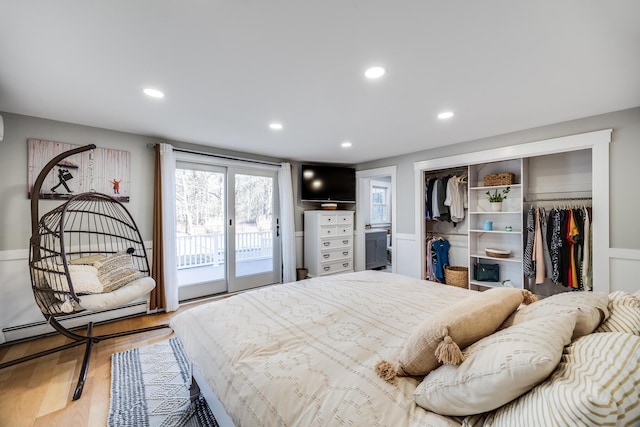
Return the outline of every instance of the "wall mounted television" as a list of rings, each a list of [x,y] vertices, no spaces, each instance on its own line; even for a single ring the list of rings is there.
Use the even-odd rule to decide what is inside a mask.
[[[311,202],[355,203],[356,199],[356,188],[355,169],[346,167],[322,165],[303,164],[301,167],[301,200]]]

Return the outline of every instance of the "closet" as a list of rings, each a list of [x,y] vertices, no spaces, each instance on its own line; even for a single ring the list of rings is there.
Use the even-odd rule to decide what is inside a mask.
[[[424,214],[423,213],[425,236],[424,240],[425,252],[425,268],[424,277],[433,281],[444,282],[444,265],[467,266],[468,233],[467,204],[468,166],[424,172],[423,198]]]
[[[418,228],[421,236],[422,278],[429,278],[428,242],[434,238],[445,238],[450,242],[449,265],[467,267],[469,271],[469,288],[481,290],[505,286],[529,289],[542,296],[578,289],[589,290],[591,283],[594,291],[609,292],[609,268],[606,250],[609,246],[608,222],[609,148],[611,129],[588,133],[415,163],[417,194],[420,199]],[[547,215],[555,209],[575,209],[577,221],[584,223],[583,211],[589,214],[590,251],[585,253],[586,246],[571,249],[577,256],[573,262],[578,263],[587,254],[593,267],[576,266],[576,274],[590,277],[576,286],[547,273],[552,270],[545,264],[544,280],[531,273],[531,258],[527,250],[529,244],[528,216],[532,209]],[[459,174],[467,170],[467,206],[463,220],[457,223],[437,221],[429,217],[425,194],[431,178]],[[487,192],[506,195],[501,210],[492,210]],[[496,271],[480,275],[483,280],[479,280],[475,270],[484,264],[492,264]],[[503,183],[485,179],[489,175],[493,176],[507,174],[510,180]],[[541,259],[549,254],[543,253]]]

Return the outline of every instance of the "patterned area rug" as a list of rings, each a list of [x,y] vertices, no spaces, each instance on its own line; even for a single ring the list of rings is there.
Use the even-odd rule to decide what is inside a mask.
[[[190,390],[191,380],[191,367],[179,339],[175,337],[156,344],[116,353],[112,356],[111,377],[111,397],[108,420],[108,427],[175,427],[217,427],[218,425],[205,400],[199,393],[197,386]]]

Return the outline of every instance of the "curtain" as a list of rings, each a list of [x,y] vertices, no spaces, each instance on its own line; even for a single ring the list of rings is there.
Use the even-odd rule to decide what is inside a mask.
[[[172,145],[161,143],[156,145],[156,181],[154,187],[154,213],[153,236],[153,254],[152,275],[156,282],[156,293],[163,303],[158,308],[164,307],[166,312],[175,311],[179,306],[176,260],[175,181],[175,174],[176,160]]]
[[[162,178],[160,146],[156,144],[155,149],[154,182],[153,215],[153,249],[152,254],[151,277],[156,281],[156,286],[150,295],[149,308],[153,311],[160,309],[164,309],[166,306],[164,272],[164,249],[162,243],[163,228],[162,201]]]
[[[281,163],[278,174],[280,208],[280,228],[282,248],[282,273],[283,283],[291,282],[296,280],[296,250],[293,194],[291,166],[289,163]]]

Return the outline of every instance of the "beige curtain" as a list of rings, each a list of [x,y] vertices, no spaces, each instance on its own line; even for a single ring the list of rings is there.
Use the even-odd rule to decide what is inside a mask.
[[[150,310],[166,308],[165,286],[164,279],[165,275],[164,268],[163,226],[162,201],[162,179],[161,162],[160,145],[156,143],[155,150],[154,194],[153,227],[153,243],[151,276],[156,282],[156,286],[150,296]]]

